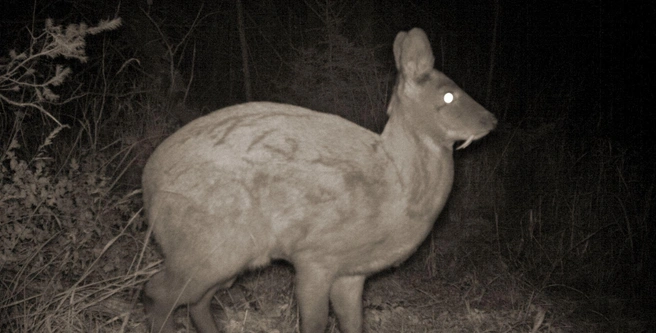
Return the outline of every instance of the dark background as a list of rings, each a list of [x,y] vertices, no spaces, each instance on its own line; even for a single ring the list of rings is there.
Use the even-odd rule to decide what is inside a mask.
[[[651,130],[653,115],[644,108],[651,100],[650,49],[654,44],[651,20],[655,5],[648,3],[621,4],[602,1],[358,1],[346,4],[334,3],[335,30],[354,42],[377,46],[376,59],[392,67],[391,42],[398,31],[419,27],[426,31],[436,54],[436,67],[446,73],[494,112],[506,123],[539,122],[562,119],[571,132],[584,136],[597,135],[609,136],[633,146],[646,156],[651,152],[652,142]],[[162,38],[155,26],[172,42],[190,32],[190,38],[196,46],[195,75],[190,103],[211,109],[245,100],[243,92],[239,91],[241,77],[230,70],[239,72],[241,64],[235,5],[233,1],[155,1],[151,7],[140,1],[72,1],[30,2],[2,0],[0,39],[3,51],[28,43],[27,38],[14,39],[22,29],[41,26],[44,19],[50,17],[60,24],[79,22],[95,23],[102,19],[121,17],[124,23],[121,29],[111,33],[116,47],[129,48],[132,54],[122,54],[140,59],[143,67],[156,66],[145,62],[164,56],[156,38]],[[254,99],[271,99],[270,90],[259,77],[272,77],[288,69],[282,56],[288,54],[292,42],[297,46],[321,46],[321,37],[327,24],[320,7],[302,2],[244,1],[245,25],[251,59],[260,72],[254,74]],[[191,71],[189,46],[177,55],[182,58],[181,70]],[[91,37],[88,53],[92,56],[99,50],[93,47],[100,37]],[[193,30],[190,26],[197,15],[202,17]],[[548,99],[551,105],[540,105],[540,99]],[[487,85],[489,71],[493,71],[491,85]],[[566,107],[554,104],[559,98]],[[260,62],[270,62],[266,69]]]

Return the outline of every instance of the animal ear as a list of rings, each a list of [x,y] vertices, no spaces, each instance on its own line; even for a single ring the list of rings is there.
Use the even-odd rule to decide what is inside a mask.
[[[400,31],[397,35],[394,41],[393,46],[393,52],[394,54],[396,67],[398,71],[401,71],[401,51],[403,42],[406,38],[408,34],[408,33],[404,31]]]
[[[396,36],[393,49],[394,53],[397,70],[407,79],[411,80],[415,80],[433,69],[434,63],[434,56],[428,39],[424,31],[419,28],[415,28],[407,33],[402,31]]]

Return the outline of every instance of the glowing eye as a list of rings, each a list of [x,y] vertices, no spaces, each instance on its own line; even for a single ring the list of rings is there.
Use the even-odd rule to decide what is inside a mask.
[[[450,93],[445,93],[443,98],[445,103],[449,104],[454,101],[454,96],[453,94],[449,92]]]

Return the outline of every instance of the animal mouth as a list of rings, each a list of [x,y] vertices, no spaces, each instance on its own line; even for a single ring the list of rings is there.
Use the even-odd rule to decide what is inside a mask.
[[[466,139],[465,142],[458,146],[456,149],[457,150],[463,149],[467,147],[474,141],[480,138],[481,138],[489,133],[489,131],[487,131],[477,134],[473,134]]]
[[[464,149],[465,148],[471,144],[471,141],[472,143],[474,139],[474,135],[471,135],[466,141],[456,148],[456,150]]]

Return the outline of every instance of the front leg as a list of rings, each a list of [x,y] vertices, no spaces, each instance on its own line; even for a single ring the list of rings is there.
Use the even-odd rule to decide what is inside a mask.
[[[330,292],[330,299],[332,303],[333,309],[338,319],[342,333],[361,333],[363,316],[362,311],[362,297],[364,282],[366,277],[362,275],[354,276],[343,276],[336,279],[333,283]]]
[[[304,266],[295,265],[296,271],[296,296],[300,311],[301,333],[324,333],[327,324],[329,305],[329,296],[330,288],[333,277],[328,271],[314,265]]]

